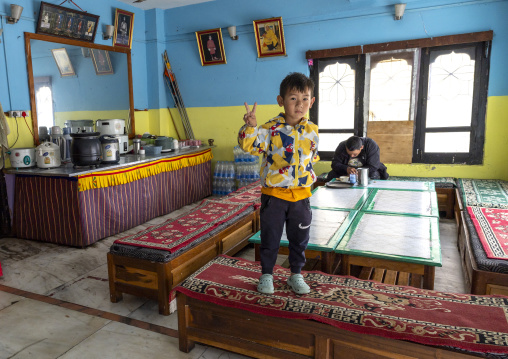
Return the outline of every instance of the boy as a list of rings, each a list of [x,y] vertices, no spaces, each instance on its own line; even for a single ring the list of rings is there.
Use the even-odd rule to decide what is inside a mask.
[[[281,238],[285,223],[287,236],[289,243],[289,259],[291,275],[287,282],[294,292],[298,294],[310,293],[310,289],[300,273],[305,263],[305,250],[308,244],[312,213],[310,207],[311,186],[316,178],[312,165],[319,160],[318,151],[318,127],[305,116],[316,100],[313,96],[314,82],[302,73],[291,73],[282,81],[277,101],[280,107],[284,107],[285,111],[258,128],[255,114],[257,103],[255,103],[251,111],[245,102],[247,112],[244,116],[245,125],[239,131],[238,142],[243,151],[262,156],[260,173],[262,180],[262,190],[260,216],[261,228],[261,239],[260,252],[262,272],[257,289],[261,293],[270,294],[274,292],[273,279],[273,268],[276,262]]]

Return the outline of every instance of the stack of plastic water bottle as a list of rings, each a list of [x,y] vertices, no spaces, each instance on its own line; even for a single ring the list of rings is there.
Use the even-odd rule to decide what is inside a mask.
[[[237,187],[240,188],[245,186],[260,179],[259,172],[259,157],[250,154],[243,151],[239,146],[235,146],[233,150],[234,154],[235,162],[235,167]]]
[[[235,181],[235,169],[234,162],[223,161],[219,161],[215,164],[213,180],[212,194],[216,196],[223,196],[228,194],[236,190]]]

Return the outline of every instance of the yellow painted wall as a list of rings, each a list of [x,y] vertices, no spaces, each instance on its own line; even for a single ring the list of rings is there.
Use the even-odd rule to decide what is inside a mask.
[[[32,124],[31,113],[29,113],[25,120],[23,117],[15,119],[14,117],[7,117],[7,122],[9,126],[10,130],[10,134],[8,136],[8,143],[11,148],[15,142],[14,148],[19,148],[34,147],[34,141],[32,137]],[[19,139],[18,136],[18,130],[19,132]],[[17,137],[18,139],[16,143]]]
[[[469,166],[467,165],[387,164],[389,174],[395,176],[450,177],[500,179],[508,180],[508,166],[506,158],[507,151],[506,146],[508,135],[508,96],[488,97],[484,160],[482,165]],[[227,107],[188,108],[187,111],[195,137],[207,143],[208,139],[214,139],[214,161],[233,161],[233,148],[237,143],[237,132],[243,124],[244,105]],[[173,124],[174,120],[181,139],[186,138],[180,115],[176,109],[171,109],[171,117],[169,109],[161,109],[135,112],[136,126],[136,134],[150,133],[178,138],[177,132]],[[16,121],[18,122],[20,137],[14,148],[34,147],[32,137],[23,119],[8,118],[8,122],[12,133],[8,136],[9,144],[13,144],[17,136]],[[259,105],[256,112],[258,124],[262,124],[279,113],[282,109],[277,105]],[[328,161],[322,161],[314,166],[317,174],[330,171],[332,164]],[[90,117],[91,114],[80,113],[66,119],[93,118],[106,118],[104,113],[99,117]],[[27,123],[31,126],[31,117],[26,117]],[[107,116],[114,116],[113,112]]]
[[[444,165],[412,164],[407,165],[399,164],[387,164],[389,175],[398,176],[446,177],[501,179],[508,180],[508,166],[506,156],[507,152],[506,148],[508,133],[508,96],[488,97],[485,144],[484,161],[483,165]],[[217,148],[213,149],[214,161],[230,161],[234,159],[232,150],[237,143],[236,138],[238,130],[243,124],[243,116],[246,108],[242,105],[229,107],[195,108],[187,109],[191,123],[196,139],[206,140],[212,137]],[[256,113],[259,125],[278,114],[282,109],[277,105],[258,105]],[[331,161],[322,161],[314,166],[317,174],[328,172],[331,168]]]

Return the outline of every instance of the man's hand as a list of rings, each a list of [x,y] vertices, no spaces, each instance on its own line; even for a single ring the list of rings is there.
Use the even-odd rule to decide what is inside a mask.
[[[255,112],[256,112],[257,102],[255,102],[253,106],[252,111],[249,108],[248,104],[245,102],[244,104],[247,112],[246,113],[243,118],[244,121],[247,126],[251,127],[255,127],[257,126],[257,122]]]
[[[352,167],[347,167],[347,174],[349,175],[353,173],[357,175],[358,173],[357,169]]]

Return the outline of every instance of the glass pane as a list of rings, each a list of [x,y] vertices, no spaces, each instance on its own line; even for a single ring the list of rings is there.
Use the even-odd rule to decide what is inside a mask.
[[[341,59],[330,61],[319,61],[319,101],[318,105],[319,117],[319,129],[354,129],[355,95],[355,63],[354,59]]]
[[[318,151],[329,151],[334,152],[339,144],[341,142],[345,140],[354,135],[354,133],[339,133],[331,134],[319,133],[319,144]]]
[[[444,133],[426,133],[425,138],[425,152],[430,153],[468,153],[470,150],[470,132],[446,132]]]
[[[54,125],[53,103],[52,92],[52,88],[48,85],[43,85],[36,88],[35,99],[36,99],[37,117],[39,127],[44,126],[48,128],[48,129]]]
[[[475,69],[474,50],[473,46],[472,47],[456,50],[437,51],[431,55],[431,63],[429,69],[429,80],[426,127],[446,127],[467,126],[471,125],[473,95]]]
[[[369,106],[369,121],[408,121],[410,112],[413,63],[413,52],[408,53],[384,54],[371,55],[371,60]]]

